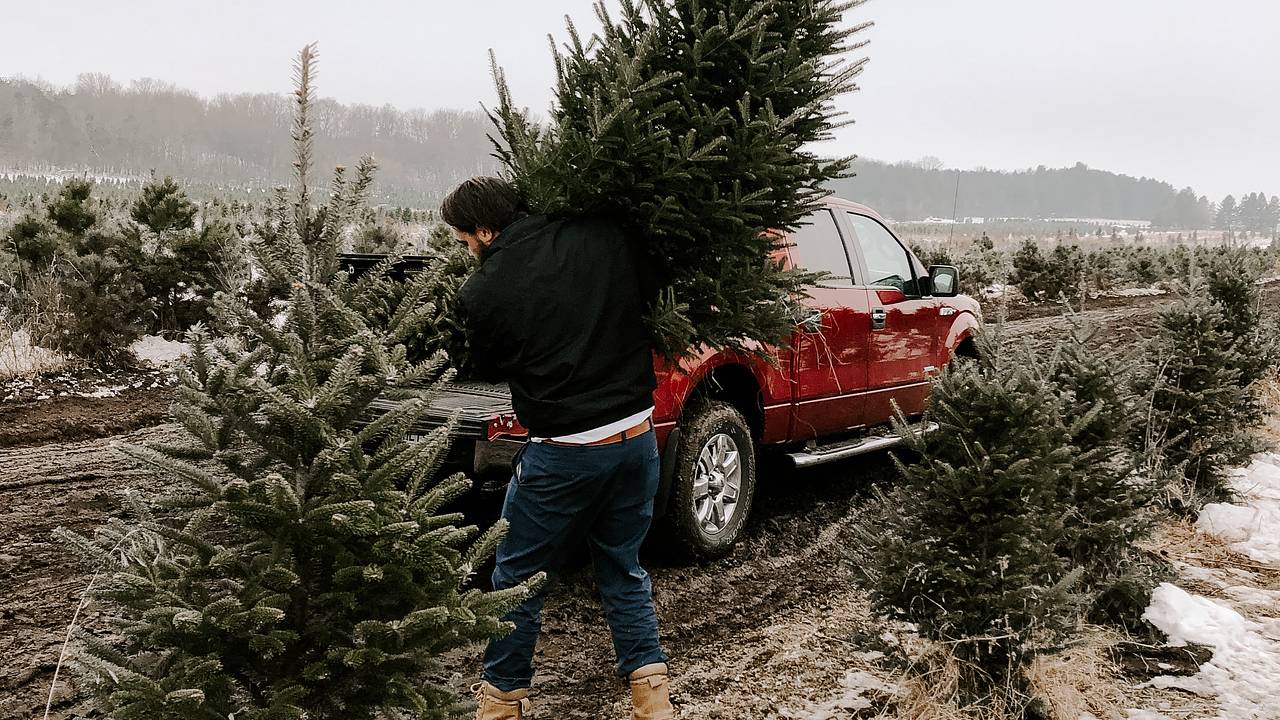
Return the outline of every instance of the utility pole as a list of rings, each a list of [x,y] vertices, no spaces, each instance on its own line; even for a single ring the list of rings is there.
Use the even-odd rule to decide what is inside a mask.
[[[960,184],[961,171],[957,168],[956,173],[956,181],[955,192],[953,200],[953,215],[952,224],[950,229],[949,242],[954,239],[954,230],[957,219],[958,203],[958,196]]]

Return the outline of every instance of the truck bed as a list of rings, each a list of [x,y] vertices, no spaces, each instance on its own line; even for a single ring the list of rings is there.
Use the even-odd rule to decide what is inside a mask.
[[[482,440],[487,439],[487,423],[493,416],[512,412],[510,392],[506,384],[495,384],[464,380],[446,383],[437,396],[433,398],[427,410],[413,430],[418,433],[424,433],[445,424],[456,412],[458,419],[454,434],[455,438],[477,439]],[[393,406],[392,402],[377,400],[371,404],[376,410],[386,410]]]

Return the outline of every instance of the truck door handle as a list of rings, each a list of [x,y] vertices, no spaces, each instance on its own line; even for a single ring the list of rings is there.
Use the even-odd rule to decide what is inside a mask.
[[[887,314],[883,308],[876,308],[872,310],[871,314],[872,330],[880,330],[885,328]]]

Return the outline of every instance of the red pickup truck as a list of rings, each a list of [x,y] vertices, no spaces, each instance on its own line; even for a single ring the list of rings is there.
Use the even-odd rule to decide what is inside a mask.
[[[727,553],[740,535],[751,508],[760,451],[777,450],[800,468],[887,448],[900,441],[888,426],[896,404],[907,417],[918,416],[927,404],[931,377],[958,355],[975,355],[973,334],[980,321],[979,305],[973,298],[957,294],[958,278],[952,266],[925,268],[871,208],[831,197],[797,232],[781,237],[776,257],[789,266],[829,273],[795,309],[797,328],[787,347],[763,347],[772,362],[747,354],[706,349],[672,367],[655,357],[657,377],[654,423],[663,460],[654,526],[695,556],[714,557]],[[496,469],[500,483],[510,476],[509,460],[527,435],[511,411],[507,387],[460,381],[454,383],[434,401],[418,432],[455,419],[454,460],[482,478]]]

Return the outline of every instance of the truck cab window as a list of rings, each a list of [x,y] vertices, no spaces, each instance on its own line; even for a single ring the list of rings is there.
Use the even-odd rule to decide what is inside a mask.
[[[818,283],[824,287],[854,287],[850,262],[833,215],[830,210],[822,210],[805,219],[804,224],[791,234],[789,240],[795,247],[793,254],[798,265],[807,271],[831,273]]]
[[[849,218],[865,260],[869,275],[867,284],[892,287],[902,290],[907,296],[919,296],[920,294],[910,258],[906,250],[890,232],[877,221],[869,217],[849,212]]]

